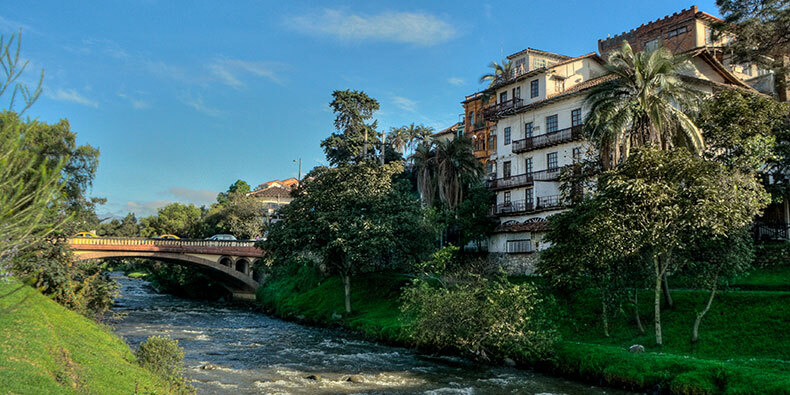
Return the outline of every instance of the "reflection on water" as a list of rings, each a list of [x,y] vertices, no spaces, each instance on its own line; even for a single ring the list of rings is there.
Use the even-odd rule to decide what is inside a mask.
[[[113,311],[122,316],[114,324],[116,332],[134,347],[151,335],[167,335],[178,340],[185,351],[186,374],[199,393],[224,394],[255,393],[287,394],[358,393],[494,394],[556,394],[621,393],[510,368],[481,366],[460,359],[428,357],[407,349],[376,344],[336,330],[307,327],[277,319],[243,307],[228,307],[220,302],[193,301],[155,293],[143,280],[129,278],[114,272],[113,277],[121,284],[121,294]]]

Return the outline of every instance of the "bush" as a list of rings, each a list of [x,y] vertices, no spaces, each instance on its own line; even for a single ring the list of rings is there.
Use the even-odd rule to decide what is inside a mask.
[[[432,286],[424,280],[415,280],[414,284],[404,291],[402,309],[406,316],[407,330],[418,345],[433,347],[442,350],[455,350],[479,360],[501,359],[508,357],[526,362],[549,354],[558,337],[547,316],[548,306],[552,302],[543,298],[535,286],[528,284],[512,284],[503,279],[492,281],[476,277],[450,288]]]
[[[193,393],[194,389],[187,384],[182,374],[183,370],[183,360],[184,354],[183,349],[178,346],[178,341],[162,336],[152,336],[147,339],[141,344],[135,354],[140,365],[157,375],[168,381],[177,393]]]
[[[774,266],[785,265],[790,264],[790,242],[765,242],[756,245],[755,254],[754,266],[758,268],[764,268]]]

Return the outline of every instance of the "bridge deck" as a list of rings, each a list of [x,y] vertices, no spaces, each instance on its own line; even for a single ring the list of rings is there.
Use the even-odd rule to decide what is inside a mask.
[[[161,239],[139,238],[105,237],[89,238],[68,238],[68,243],[73,250],[108,251],[130,251],[163,252],[220,255],[227,255],[251,257],[258,257],[262,256],[262,251],[254,246],[255,241],[230,241],[183,239]]]

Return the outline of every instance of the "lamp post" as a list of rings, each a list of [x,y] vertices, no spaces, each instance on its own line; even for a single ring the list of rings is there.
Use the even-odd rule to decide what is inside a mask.
[[[298,175],[297,180],[300,184],[301,180],[301,157],[300,157],[297,159],[293,160],[294,163],[298,163]]]

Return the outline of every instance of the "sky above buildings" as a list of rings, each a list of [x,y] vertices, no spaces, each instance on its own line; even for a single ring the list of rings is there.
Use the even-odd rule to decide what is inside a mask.
[[[328,105],[333,90],[361,89],[379,101],[382,109],[376,114],[380,130],[415,122],[441,129],[458,121],[463,97],[482,88],[477,79],[486,72],[488,63],[528,47],[574,56],[597,51],[597,41],[695,4],[686,1],[495,1],[435,2],[413,1],[304,2],[226,1],[53,1],[5,0],[0,11],[0,32],[6,36],[23,28],[22,57],[31,60],[25,78],[33,83],[44,68],[44,95],[25,115],[47,122],[68,119],[81,144],[90,144],[101,149],[100,163],[90,195],[109,199],[98,211],[106,215],[122,216],[131,211],[143,216],[172,201],[206,205],[238,178],[252,185],[298,175],[295,159],[302,158],[302,174],[325,161],[319,142],[333,131],[333,115]],[[719,16],[713,0],[697,1],[700,10]]]

